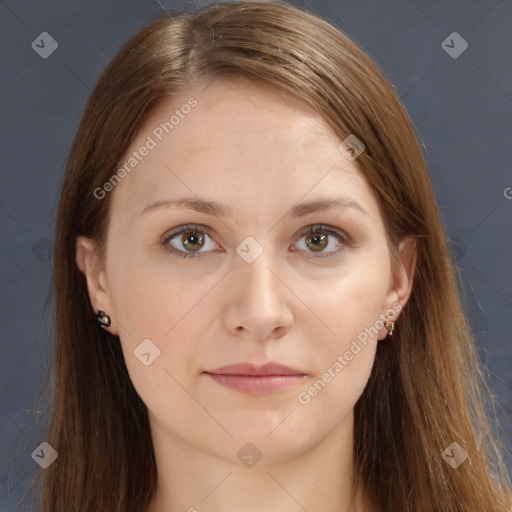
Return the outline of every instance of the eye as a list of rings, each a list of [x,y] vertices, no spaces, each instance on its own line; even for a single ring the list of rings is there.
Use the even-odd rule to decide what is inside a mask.
[[[325,251],[323,250],[331,244],[332,246],[330,237],[335,239],[342,247],[350,245],[350,238],[344,232],[338,229],[325,226],[321,224],[309,226],[302,231],[300,235],[300,239],[305,238],[306,252],[313,252],[319,254],[316,257],[324,258],[338,255],[342,250],[342,248],[334,251]],[[293,249],[294,252],[297,249]]]
[[[176,229],[164,236],[162,243],[170,252],[185,258],[196,258],[202,255],[193,253],[199,253],[199,251],[205,246],[206,237],[211,238],[209,234],[209,229],[203,226],[195,225],[185,225]],[[177,239],[178,248],[170,242],[178,235],[183,235]]]
[[[165,235],[161,243],[170,252],[184,258],[201,258],[201,252],[208,252],[207,239],[211,240],[210,250],[218,247],[212,239],[210,233],[210,229],[205,226],[197,225],[184,225],[173,230]],[[324,258],[334,256],[340,253],[343,249],[339,249],[328,252],[323,250],[331,245],[331,236],[343,247],[350,245],[350,238],[342,231],[336,228],[327,227],[321,224],[307,226],[307,227],[301,231],[299,240],[305,236],[306,252],[318,253],[316,257]],[[298,251],[293,247],[292,252]],[[205,251],[200,250],[206,247]]]

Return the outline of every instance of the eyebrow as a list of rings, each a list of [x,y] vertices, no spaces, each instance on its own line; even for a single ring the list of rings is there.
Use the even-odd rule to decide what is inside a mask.
[[[143,209],[140,214],[141,215],[159,208],[171,206],[178,208],[183,208],[192,210],[221,218],[233,217],[232,211],[228,206],[224,204],[192,197],[186,197],[177,199],[161,200],[150,204]],[[368,212],[358,203],[348,196],[336,196],[297,204],[290,209],[285,216],[297,217],[301,217],[315,212],[333,209],[352,209],[365,215],[369,216]]]

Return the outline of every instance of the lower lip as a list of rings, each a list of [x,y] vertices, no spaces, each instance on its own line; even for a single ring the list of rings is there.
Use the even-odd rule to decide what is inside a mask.
[[[270,393],[290,388],[297,385],[303,379],[304,375],[281,375],[259,376],[224,374],[217,374],[205,373],[218,383],[224,386],[237,391],[247,393]]]

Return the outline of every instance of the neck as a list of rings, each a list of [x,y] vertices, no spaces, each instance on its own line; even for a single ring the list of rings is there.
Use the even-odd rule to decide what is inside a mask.
[[[316,510],[327,512],[375,512],[374,508],[364,504],[361,490],[357,488],[352,493],[353,481],[353,416],[351,413],[328,437],[321,440],[314,448],[296,455],[282,453],[268,461],[263,453],[260,461],[250,467],[240,463],[236,456],[223,458],[213,453],[215,446],[210,453],[193,447],[177,437],[152,417],[152,434],[159,479],[157,492],[147,512],[201,512],[211,510],[228,510],[232,512],[260,512],[264,510],[271,512],[300,512]],[[245,444],[233,441],[233,455]]]

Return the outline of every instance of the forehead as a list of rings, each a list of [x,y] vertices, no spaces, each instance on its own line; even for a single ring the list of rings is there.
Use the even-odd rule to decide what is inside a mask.
[[[289,197],[289,202],[294,203],[307,194],[341,192],[359,195],[360,200],[371,201],[371,193],[356,163],[345,158],[338,148],[339,138],[318,114],[301,100],[275,87],[246,80],[215,81],[197,84],[184,92],[169,97],[146,119],[127,152],[122,162],[129,171],[114,191],[114,202],[125,210],[142,209],[148,202],[184,196],[223,197],[223,202],[246,203],[245,199],[267,201]]]

